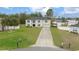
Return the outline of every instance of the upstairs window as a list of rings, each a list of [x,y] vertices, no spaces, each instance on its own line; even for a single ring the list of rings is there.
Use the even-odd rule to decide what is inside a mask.
[[[35,23],[35,20],[33,20],[33,23]]]
[[[38,23],[40,23],[40,20],[38,20]]]
[[[28,23],[30,23],[30,20],[27,20]]]
[[[47,20],[45,20],[45,23],[47,23]]]

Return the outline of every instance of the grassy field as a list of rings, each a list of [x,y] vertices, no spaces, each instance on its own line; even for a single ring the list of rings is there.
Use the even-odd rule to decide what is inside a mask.
[[[17,47],[17,41],[20,40],[18,47],[21,48],[29,47],[31,45],[35,43],[38,36],[40,32],[41,28],[28,28],[24,26],[21,26],[21,28],[17,30],[11,31],[0,32],[0,50],[3,50],[1,49],[5,50],[9,49],[7,50],[16,49]]]
[[[53,34],[54,44],[57,46],[61,46],[62,42],[64,43],[63,47],[66,49],[73,50],[79,50],[79,35],[77,34],[72,33],[65,31],[58,30],[57,28],[51,28],[52,36]],[[69,45],[70,43],[70,47],[69,49]]]

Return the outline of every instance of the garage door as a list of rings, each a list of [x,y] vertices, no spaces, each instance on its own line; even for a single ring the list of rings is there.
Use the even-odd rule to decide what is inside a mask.
[[[50,24],[43,24],[43,27],[50,27]]]

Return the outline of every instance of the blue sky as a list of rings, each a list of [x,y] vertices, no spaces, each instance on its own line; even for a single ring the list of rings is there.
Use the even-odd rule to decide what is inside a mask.
[[[27,13],[30,14],[28,13],[41,12],[43,16],[44,15],[45,15],[47,10],[50,8],[52,8],[54,13],[54,16],[59,17],[59,16],[62,17],[62,16],[67,17],[79,17],[79,8],[77,7],[0,7],[0,13],[9,14],[23,13]]]

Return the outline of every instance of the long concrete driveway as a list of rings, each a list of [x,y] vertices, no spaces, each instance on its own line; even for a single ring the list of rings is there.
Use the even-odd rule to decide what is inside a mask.
[[[65,50],[55,46],[53,42],[53,39],[51,33],[50,28],[42,28],[42,29],[35,44],[31,46],[28,48],[15,49],[17,50],[15,51],[63,51]]]
[[[44,28],[46,27],[42,28],[42,29],[37,40],[36,44],[32,46],[46,47],[53,47],[54,46],[53,41],[52,34],[51,36],[50,28]]]

